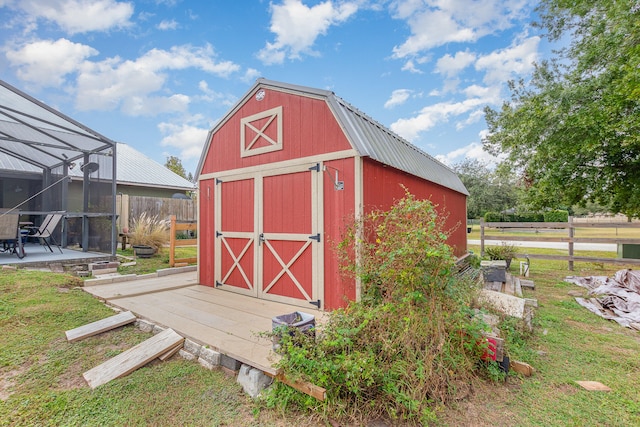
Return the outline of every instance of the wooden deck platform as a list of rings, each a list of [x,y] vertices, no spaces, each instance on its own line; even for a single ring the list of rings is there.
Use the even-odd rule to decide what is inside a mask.
[[[254,298],[197,284],[196,272],[190,272],[158,277],[148,278],[116,283],[86,286],[84,290],[118,308],[131,311],[138,317],[174,330],[181,335],[202,345],[207,345],[214,350],[273,375],[278,374],[272,363],[277,362],[277,356],[272,350],[272,342],[258,334],[271,331],[273,317],[300,310],[299,307]],[[303,311],[316,316],[316,322],[321,323],[322,312],[311,308]]]

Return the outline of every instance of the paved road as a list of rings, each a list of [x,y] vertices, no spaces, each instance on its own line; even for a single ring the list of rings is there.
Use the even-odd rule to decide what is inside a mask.
[[[508,241],[509,243],[519,247],[540,248],[563,249],[568,249],[568,244],[564,242],[544,242],[522,241]],[[599,243],[574,243],[574,250],[585,250],[604,251],[617,252],[617,244]],[[484,245],[497,245],[501,244],[501,241],[487,240]],[[467,244],[476,245],[480,245],[480,240],[469,239]]]

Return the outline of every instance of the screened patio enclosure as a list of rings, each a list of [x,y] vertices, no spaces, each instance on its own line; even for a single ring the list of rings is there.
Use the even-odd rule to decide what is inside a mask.
[[[47,214],[60,211],[64,213],[62,224],[56,231],[55,240],[64,247],[76,248],[85,252],[89,251],[116,254],[116,143],[37,100],[0,79],[0,206],[5,214],[19,214],[21,223],[38,226]]]

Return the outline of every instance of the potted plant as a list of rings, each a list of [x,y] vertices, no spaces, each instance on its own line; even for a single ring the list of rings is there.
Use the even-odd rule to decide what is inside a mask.
[[[503,241],[500,245],[494,246],[489,246],[485,248],[485,253],[489,258],[491,260],[505,260],[506,264],[506,268],[509,270],[512,259],[517,258],[517,247],[514,245]]]
[[[169,225],[168,221],[159,219],[157,215],[153,216],[148,215],[144,211],[141,215],[133,219],[132,226],[129,231],[129,238],[134,250],[135,255],[144,258],[150,257],[161,249],[165,245],[169,242],[170,237],[169,232]]]

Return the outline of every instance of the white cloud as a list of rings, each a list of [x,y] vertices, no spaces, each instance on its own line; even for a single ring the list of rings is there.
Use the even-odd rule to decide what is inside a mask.
[[[49,40],[41,40],[23,46],[16,50],[10,50],[6,52],[6,56],[12,66],[17,69],[16,74],[21,79],[43,87],[50,86],[62,86],[67,75],[76,71],[87,58],[98,54],[98,51],[89,46],[72,42],[64,38],[55,41]]]
[[[473,63],[476,59],[476,55],[467,51],[459,51],[453,56],[447,54],[437,60],[435,70],[435,72],[442,74],[448,78],[454,77],[461,71]]]
[[[195,116],[179,124],[163,122],[158,125],[158,128],[164,136],[161,141],[161,145],[175,148],[180,151],[179,157],[184,160],[196,159],[200,157],[208,134],[209,128],[201,127],[197,125],[203,120],[200,116]]]
[[[111,110],[121,106],[126,114],[141,114],[150,115],[170,111],[184,111],[188,102],[186,98],[178,95],[160,96],[151,96],[165,88],[169,71],[182,70],[194,68],[222,77],[226,77],[240,68],[237,64],[227,61],[217,62],[211,46],[195,47],[186,45],[173,47],[169,50],[153,49],[137,59],[124,61],[117,57],[94,63],[86,62],[80,67],[77,83],[77,92],[76,105],[81,110]]]
[[[445,155],[440,155],[434,156],[441,162],[450,166],[463,161],[466,159],[475,159],[485,164],[490,167],[496,166],[501,160],[501,159],[490,154],[484,150],[482,144],[478,142],[474,142],[463,147],[448,153]]]
[[[415,74],[422,74],[422,71],[416,67],[413,60],[410,60],[406,61],[402,68],[402,71],[408,71]]]
[[[447,102],[439,103],[425,107],[414,117],[406,119],[400,119],[390,125],[390,129],[410,141],[417,139],[420,133],[424,132],[443,122],[447,122],[450,118],[459,116],[481,108],[486,104],[486,100],[482,98],[472,98],[457,102]]]
[[[158,29],[164,31],[172,30],[176,30],[179,26],[178,22],[174,20],[163,20],[155,27]]]
[[[131,25],[130,19],[134,11],[133,3],[127,2],[120,2],[113,0],[22,0],[15,4],[33,19],[37,20],[41,19],[56,23],[61,29],[69,34],[83,33],[94,31],[105,31],[115,28],[123,28]]]
[[[534,36],[525,39],[505,49],[497,50],[487,55],[479,57],[474,67],[479,71],[484,71],[485,75],[483,79],[485,83],[492,84],[503,83],[517,76],[527,75],[533,71],[533,63],[537,61],[539,57],[538,49],[540,41],[540,37]]]
[[[247,82],[252,82],[254,81],[261,76],[261,73],[257,70],[252,68],[248,68],[242,78],[242,81]]]
[[[237,98],[233,95],[221,93],[214,90],[210,88],[207,82],[203,80],[199,82],[198,87],[201,91],[202,95],[198,96],[198,101],[220,105],[224,105],[230,107],[236,103]]]
[[[391,4],[391,8],[394,18],[407,21],[411,34],[403,43],[393,48],[393,57],[399,59],[408,59],[424,51],[453,42],[475,42],[482,37],[509,28],[515,20],[521,16],[524,8],[527,4],[527,0],[481,0],[475,1],[453,0],[437,0],[430,2],[415,0],[397,0]]]
[[[408,89],[398,89],[393,91],[390,98],[385,102],[384,107],[387,108],[392,108],[399,105],[403,104],[412,95],[413,91]]]
[[[281,63],[286,59],[300,59],[301,54],[316,55],[312,48],[318,36],[325,34],[331,26],[338,25],[344,22],[358,10],[358,4],[354,2],[347,2],[336,4],[329,0],[323,2],[310,7],[303,4],[301,0],[285,0],[280,4],[271,4],[271,13],[272,13],[270,30],[276,35],[275,41],[266,43],[264,48],[257,53],[257,57],[265,64],[274,64]]]

